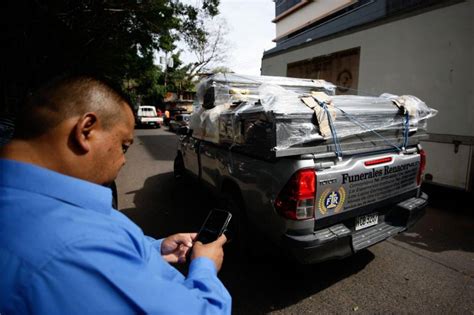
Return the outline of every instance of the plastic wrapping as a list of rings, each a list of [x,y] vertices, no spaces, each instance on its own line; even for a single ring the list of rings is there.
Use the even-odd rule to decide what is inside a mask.
[[[221,105],[223,106],[217,106],[211,109],[200,108],[191,115],[190,119],[189,126],[193,131],[193,136],[197,138],[215,143],[219,143],[219,118],[221,114],[227,110],[227,106]]]
[[[337,111],[341,113],[336,120],[337,131],[337,136],[341,138],[374,131],[401,130],[406,127],[403,114],[399,108],[395,106],[392,99],[384,97],[377,97],[355,96],[342,95],[333,97],[332,101]],[[411,132],[427,129],[427,119],[435,115],[437,111],[429,108],[422,101],[418,100],[413,110],[414,115],[409,117],[408,126]]]
[[[299,94],[306,93],[313,91],[323,91],[330,95],[334,95],[336,86],[328,82],[321,80],[300,79],[269,76],[252,76],[226,73],[228,74],[217,74],[202,80],[197,87],[197,96],[199,103],[209,110],[214,105],[218,105],[231,104],[244,101],[251,102],[258,101],[260,97],[259,88],[263,85],[268,85],[279,86],[283,88],[287,91],[291,91]],[[207,105],[210,94],[212,94],[212,105]]]
[[[256,77],[231,74],[218,74],[203,80],[198,87],[198,102],[203,105],[192,115],[190,126],[196,138],[240,148],[243,151],[265,157],[272,156],[276,152],[296,147],[315,146],[340,142],[343,148],[345,143],[367,143],[376,139],[382,139],[387,143],[391,142],[396,147],[411,134],[425,132],[427,127],[427,119],[435,115],[436,111],[414,96],[400,96],[384,94],[379,97],[371,97],[351,95],[334,96],[335,86],[325,81],[276,77]],[[317,95],[311,92],[323,92],[329,96],[323,99],[331,109],[331,132],[322,134],[314,110],[304,104],[302,98]],[[314,99],[321,107],[326,108],[319,99]]]
[[[387,93],[383,93],[380,97],[389,99],[396,105],[405,112],[409,114],[411,120],[412,118],[416,123],[425,121],[430,118],[435,116],[437,114],[437,110],[430,108],[422,101],[418,98],[414,96],[410,95],[405,95],[399,96]]]

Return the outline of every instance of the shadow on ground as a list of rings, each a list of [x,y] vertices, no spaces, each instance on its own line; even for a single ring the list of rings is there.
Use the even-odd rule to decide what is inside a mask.
[[[173,161],[176,155],[177,137],[174,133],[168,132],[163,134],[142,135],[138,136],[138,145],[144,145],[146,150],[148,151],[154,160],[161,161]],[[170,140],[172,136],[173,141]]]
[[[432,185],[424,185],[422,189],[429,195],[429,205],[425,215],[409,232],[398,235],[395,239],[419,248],[433,252],[440,252],[452,250],[459,250],[467,252],[474,252],[474,219],[473,194],[465,192]]]
[[[231,261],[225,261],[220,277],[230,292],[233,298],[233,314],[265,314],[272,311],[282,310],[332,286],[332,285],[361,271],[374,259],[374,255],[367,249],[354,256],[341,260],[309,265],[301,265],[273,257],[266,261],[256,261],[245,264],[238,264]]]
[[[229,290],[233,298],[233,314],[263,314],[276,310],[283,309],[329,287],[335,283],[360,271],[375,258],[370,251],[362,251],[358,255],[339,261],[333,261],[316,265],[299,265],[288,261],[279,256],[265,257],[245,263],[237,263],[228,255],[220,274],[221,279]],[[171,172],[150,177],[146,180],[142,189],[131,193],[135,193],[134,203],[137,207],[121,210],[142,228],[146,234],[158,238],[179,232],[197,230],[210,209],[215,205],[212,197],[196,184],[188,180],[183,183],[176,182]],[[186,274],[186,267],[178,268]],[[259,247],[266,244],[254,244]]]
[[[147,178],[142,189],[128,192],[127,194],[135,194],[134,199],[135,208],[131,208],[120,210],[138,225],[141,227],[145,234],[156,238],[160,238],[174,233],[183,232],[193,232],[197,231],[204,220],[208,212],[214,205],[208,193],[197,185],[187,182],[177,182],[174,178],[172,172],[157,175]]]

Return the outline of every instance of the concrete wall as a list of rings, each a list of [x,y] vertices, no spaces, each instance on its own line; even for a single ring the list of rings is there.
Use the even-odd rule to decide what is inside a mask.
[[[410,94],[418,96],[430,106],[439,110],[438,116],[430,120],[429,129],[431,133],[474,137],[474,100],[473,96],[474,68],[474,50],[473,46],[474,30],[474,0],[469,0],[464,2],[411,16],[347,35],[271,57],[263,58],[262,63],[262,74],[286,76],[287,64],[298,61],[356,47],[361,47],[359,77],[359,94],[378,95],[384,92],[396,94]]]

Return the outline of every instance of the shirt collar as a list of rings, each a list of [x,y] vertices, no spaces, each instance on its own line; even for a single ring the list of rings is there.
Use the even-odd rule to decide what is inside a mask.
[[[79,207],[105,213],[111,212],[112,198],[111,189],[86,181],[58,173],[54,171],[31,164],[12,160],[0,159],[0,186],[24,190],[48,196]]]

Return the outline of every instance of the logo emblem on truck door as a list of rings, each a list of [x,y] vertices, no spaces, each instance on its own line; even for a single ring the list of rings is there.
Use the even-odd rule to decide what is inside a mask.
[[[337,191],[330,188],[325,190],[322,194],[319,201],[319,211],[324,215],[330,210],[334,212],[334,213],[338,213],[343,207],[345,199],[346,193],[343,187],[340,187]]]

